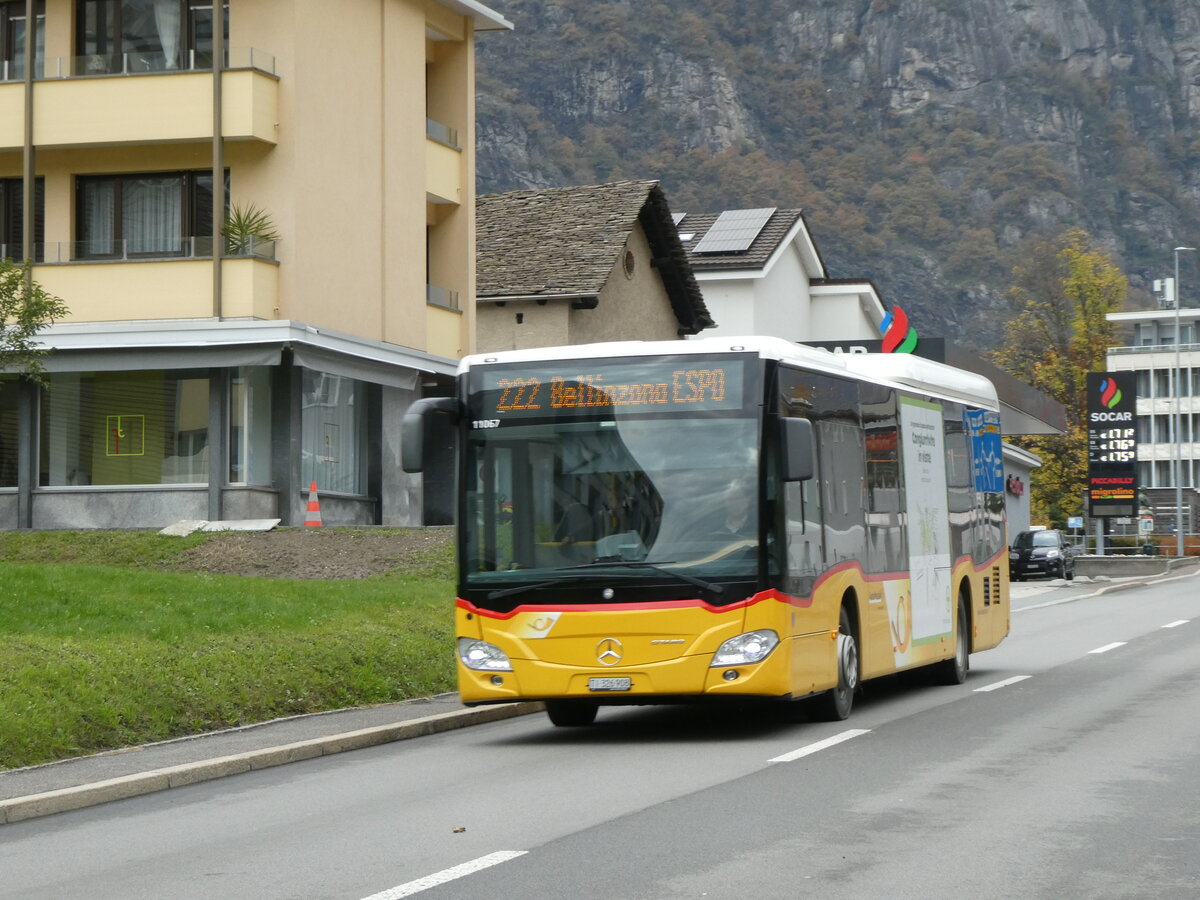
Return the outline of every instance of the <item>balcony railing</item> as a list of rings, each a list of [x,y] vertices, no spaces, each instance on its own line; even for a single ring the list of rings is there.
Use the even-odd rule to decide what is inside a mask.
[[[1115,354],[1153,353],[1174,352],[1176,344],[1170,343],[1159,343],[1161,344],[1109,347],[1107,353]],[[1179,345],[1180,352],[1187,352],[1200,351],[1200,343],[1183,343]]]
[[[110,262],[157,261],[175,259],[200,259],[212,257],[213,241],[212,236],[189,236],[164,244],[150,246],[144,241],[97,239],[83,241],[35,244],[35,261],[47,264]],[[235,242],[227,240],[223,258],[254,258],[275,261],[276,242],[250,238]]]
[[[0,259],[12,262],[21,263],[24,259],[24,248],[22,243],[0,243]],[[33,262],[41,262],[45,249],[45,245],[39,243],[33,245]]]
[[[21,81],[25,78],[25,69],[23,60],[15,60],[5,59],[0,62],[0,82]],[[43,60],[39,58],[35,61],[34,76],[37,80],[44,77],[44,71]]]
[[[461,149],[458,139],[457,130],[427,117],[426,122],[426,133],[428,138],[439,143],[457,150]]]
[[[192,50],[187,52],[183,59],[168,61],[162,52],[135,52],[85,55],[55,59],[47,77],[42,60],[36,62],[35,73],[37,79],[121,75],[184,73],[212,70],[212,53]],[[245,49],[229,48],[225,54],[225,70],[254,69],[274,76],[276,61],[273,55],[254,48]],[[18,81],[24,78],[24,66],[7,60],[0,64],[0,81]]]
[[[460,311],[459,298],[459,292],[427,283],[426,289],[427,304],[455,311]]]

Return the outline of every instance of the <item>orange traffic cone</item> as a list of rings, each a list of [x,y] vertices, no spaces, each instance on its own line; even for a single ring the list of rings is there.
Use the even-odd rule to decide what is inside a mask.
[[[305,526],[308,527],[317,527],[322,525],[322,520],[316,483],[313,480],[310,485],[310,489]]]

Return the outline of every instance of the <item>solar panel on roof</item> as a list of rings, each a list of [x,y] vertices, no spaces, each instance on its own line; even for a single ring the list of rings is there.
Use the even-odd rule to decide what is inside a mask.
[[[712,226],[692,251],[698,253],[718,253],[741,252],[747,251],[777,208],[759,208],[757,209],[729,210],[722,212]]]
[[[686,215],[686,213],[672,213],[672,218],[675,225],[678,226],[682,222]]]

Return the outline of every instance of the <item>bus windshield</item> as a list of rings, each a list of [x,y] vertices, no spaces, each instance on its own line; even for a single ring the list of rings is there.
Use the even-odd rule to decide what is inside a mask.
[[[514,587],[617,574],[622,568],[650,582],[666,579],[744,580],[757,577],[758,518],[757,513],[758,419],[702,412],[692,415],[533,419],[468,431],[465,457],[464,564],[466,585],[500,593]],[[537,590],[531,590],[521,601],[538,602]]]

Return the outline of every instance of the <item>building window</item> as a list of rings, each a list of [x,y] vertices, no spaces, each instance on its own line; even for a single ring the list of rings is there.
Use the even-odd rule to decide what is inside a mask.
[[[212,178],[210,172],[149,173],[76,177],[76,214],[77,244],[75,257],[81,259],[113,259],[212,256]],[[226,172],[227,198],[229,177]]]
[[[76,40],[80,59],[75,75],[202,69],[212,69],[213,0],[80,0],[76,7]],[[224,3],[224,32],[227,40],[229,7]]]
[[[24,0],[0,3],[0,81],[21,80],[25,79],[26,4]],[[35,6],[36,27],[35,36],[35,55],[34,78],[42,78],[44,63],[44,2],[37,2]]]
[[[361,495],[367,492],[367,419],[366,384],[354,379],[305,369],[303,377],[302,438],[302,483],[306,486],[315,481],[319,490]]]
[[[272,476],[271,459],[271,370],[266,367],[242,367],[235,371],[230,387],[229,467],[228,481],[233,484],[270,485]]]
[[[24,259],[24,193],[23,178],[5,178],[0,180],[0,258],[19,261]],[[43,257],[44,243],[44,179],[38,177],[35,182],[34,205],[34,236],[33,259],[40,262]]]
[[[1171,477],[1171,469],[1172,463],[1168,461],[1156,461],[1154,464],[1154,472],[1155,486],[1160,487],[1175,486]]]
[[[1136,373],[1136,391],[1138,399],[1149,399],[1151,396],[1151,372],[1148,370],[1138,370]]]
[[[1152,420],[1150,416],[1138,416],[1136,420],[1137,437],[1138,443],[1153,443],[1152,428]]]
[[[1154,371],[1154,396],[1158,398],[1164,398],[1172,396],[1170,388],[1172,372],[1166,369],[1158,369]]]
[[[208,482],[208,438],[209,380],[192,372],[151,370],[126,372],[52,373],[43,392],[39,454],[41,486],[181,484],[202,484]]]
[[[1170,415],[1161,415],[1154,415],[1155,425],[1155,434],[1154,439],[1156,443],[1169,443],[1172,439],[1172,424]]]
[[[15,376],[0,376],[0,488],[17,486],[18,474],[19,426],[19,382]]]

